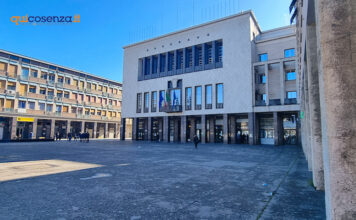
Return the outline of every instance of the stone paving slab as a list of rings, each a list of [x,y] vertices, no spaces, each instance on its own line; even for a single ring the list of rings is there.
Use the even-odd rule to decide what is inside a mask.
[[[192,144],[183,144],[139,142],[109,140],[107,141],[93,141],[89,143],[72,142],[36,143],[14,143],[0,144],[0,169],[10,162],[22,162],[46,160],[61,160],[75,163],[98,164],[102,166],[88,169],[77,170],[21,179],[0,182],[0,219],[165,219],[325,219],[324,193],[313,188],[309,183],[312,175],[308,170],[301,148],[297,146],[256,146],[211,144],[199,145],[198,151],[194,149]]]

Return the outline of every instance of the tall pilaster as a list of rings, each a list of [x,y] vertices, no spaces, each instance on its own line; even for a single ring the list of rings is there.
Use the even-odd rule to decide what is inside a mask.
[[[210,117],[209,120],[209,135],[210,143],[214,143],[215,141],[215,117]]]
[[[33,123],[32,132],[32,139],[36,139],[37,135],[37,124],[38,120],[39,119],[35,118]]]
[[[190,141],[193,142],[194,135],[196,134],[196,121],[194,117],[193,116],[190,120],[190,126],[191,124],[190,131]]]
[[[93,138],[97,138],[97,122],[94,122],[93,134]]]
[[[181,116],[181,126],[180,130],[181,134],[180,137],[181,135],[181,143],[186,143],[186,137],[187,121],[187,116]]]
[[[168,142],[169,138],[168,136],[169,134],[169,123],[168,116],[164,116],[163,119],[163,140],[164,142]]]
[[[206,115],[201,115],[201,127],[202,125],[201,134],[201,140],[200,138],[201,143],[205,144],[206,140]]]
[[[249,138],[249,143],[250,145],[254,145],[258,143],[258,136],[256,131],[258,131],[257,124],[256,114],[254,112],[250,112],[249,114],[248,112],[248,120]]]
[[[223,142],[224,144],[228,144],[228,116],[227,114],[223,114]]]
[[[51,119],[50,135],[50,138],[54,138],[55,136],[55,119]]]
[[[138,118],[133,118],[132,121],[132,140],[136,140],[137,138],[137,130]]]
[[[126,124],[126,118],[121,118],[120,131],[120,140],[125,140],[125,136]]]
[[[11,134],[10,132],[11,137],[11,141],[12,140],[16,139],[16,135],[17,121],[17,117],[12,117],[11,130]]]
[[[147,136],[146,140],[151,141],[152,139],[152,119],[153,118],[149,117],[147,119]]]
[[[236,117],[234,116],[230,116],[230,142],[232,144],[236,144]]]

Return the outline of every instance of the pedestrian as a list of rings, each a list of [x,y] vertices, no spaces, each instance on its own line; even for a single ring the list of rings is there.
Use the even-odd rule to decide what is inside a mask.
[[[72,138],[72,135],[69,131],[68,136],[68,141],[70,142]]]
[[[199,142],[199,139],[197,135],[194,135],[193,140],[195,147],[196,150]]]
[[[55,137],[55,141],[58,141],[59,139],[59,132],[56,132]]]

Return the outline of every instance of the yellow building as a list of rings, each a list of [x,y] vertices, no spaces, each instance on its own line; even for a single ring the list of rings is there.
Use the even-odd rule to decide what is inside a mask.
[[[121,116],[122,84],[117,82],[93,75],[40,60],[1,50],[0,51],[0,140],[31,139],[48,139],[53,138],[57,135],[66,138],[69,132],[73,135],[79,135],[79,133],[88,132],[91,138],[119,138],[120,122]]]

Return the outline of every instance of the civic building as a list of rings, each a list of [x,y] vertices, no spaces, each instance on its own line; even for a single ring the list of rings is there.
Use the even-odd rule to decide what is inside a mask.
[[[122,84],[117,82],[76,70],[29,57],[2,50],[0,50],[0,141],[32,139],[52,139],[56,135],[66,138],[68,134],[77,135],[84,132],[88,132],[91,138],[118,138],[121,113]]]
[[[269,144],[275,145],[288,144],[298,144],[300,140],[299,119],[300,101],[298,97],[299,74],[296,70],[296,31],[293,25],[265,31],[261,30],[252,11],[248,11],[133,44],[124,46],[123,88],[122,131],[122,140],[125,133],[125,124],[128,119],[132,120],[132,139],[137,140],[145,140],[175,142],[190,142],[196,134],[202,143]]]

